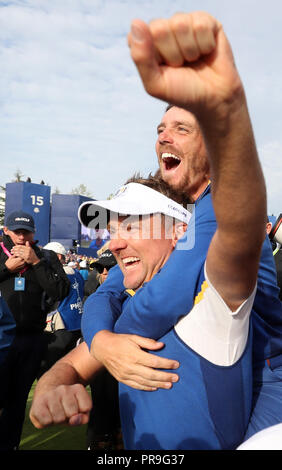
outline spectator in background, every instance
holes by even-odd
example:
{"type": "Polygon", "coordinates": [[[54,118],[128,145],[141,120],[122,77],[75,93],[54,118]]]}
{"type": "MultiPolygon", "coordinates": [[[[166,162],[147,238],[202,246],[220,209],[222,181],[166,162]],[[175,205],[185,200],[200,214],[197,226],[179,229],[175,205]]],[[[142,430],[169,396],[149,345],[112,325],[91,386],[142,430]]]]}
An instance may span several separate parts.
{"type": "Polygon", "coordinates": [[[65,272],[70,282],[70,290],[68,295],[62,300],[54,305],[51,312],[47,316],[47,322],[46,331],[50,333],[48,343],[48,350],[46,356],[42,362],[39,377],[49,369],[55,362],[74,348],[81,335],[81,317],[83,310],[84,280],[79,271],[69,266],[65,266],[65,261],[66,251],[63,245],[57,242],[49,242],[44,248],[57,254],[58,259],[63,266],[65,272]]]}
{"type": "MultiPolygon", "coordinates": [[[[119,449],[122,445],[122,441],[120,431],[119,402],[118,397],[118,383],[114,377],[110,374],[105,367],[99,371],[95,377],[90,383],[92,398],[94,405],[90,413],[89,422],[87,430],[87,446],[88,450],[103,450],[107,451],[119,449]]],[[[106,280],[109,270],[117,264],[116,260],[111,251],[107,249],[102,253],[97,261],[91,263],[91,267],[95,269],[94,273],[98,283],[98,287],[106,280]],[[98,274],[95,274],[96,269],[98,274]]]]}
{"type": "Polygon", "coordinates": [[[9,349],[11,345],[15,335],[15,326],[16,326],[14,318],[4,298],[0,294],[0,366],[4,363],[9,349]]]}
{"type": "MultiPolygon", "coordinates": [[[[89,268],[90,272],[89,272],[87,281],[85,282],[84,293],[84,302],[87,297],[91,294],[95,292],[99,285],[101,285],[103,281],[100,277],[101,275],[101,269],[104,270],[103,264],[109,257],[107,256],[103,257],[103,253],[107,251],[110,253],[108,249],[109,241],[107,241],[100,250],[97,251],[99,258],[98,260],[92,260],[89,264],[89,268]]],[[[116,264],[115,259],[111,253],[111,261],[107,261],[106,264],[108,266],[108,270],[106,267],[105,272],[108,273],[112,263],[112,265],[116,264]]]]}
{"type": "Polygon", "coordinates": [[[282,244],[282,214],[280,214],[272,228],[269,234],[269,237],[272,243],[273,253],[277,274],[277,282],[280,289],[279,299],[282,300],[282,248],[281,250],[282,244]]]}
{"type": "Polygon", "coordinates": [[[98,275],[99,284],[101,285],[107,278],[108,273],[111,268],[117,264],[115,257],[109,249],[108,249],[102,253],[98,260],[93,262],[92,264],[93,268],[96,268],[98,275]]]}
{"type": "Polygon", "coordinates": [[[4,228],[4,235],[0,250],[0,291],[14,317],[16,325],[16,332],[15,337],[7,357],[7,374],[5,378],[7,390],[0,420],[0,450],[15,450],[19,446],[25,414],[26,401],[31,387],[38,373],[41,361],[46,351],[47,344],[44,331],[46,324],[46,317],[50,304],[63,299],[68,295],[70,283],[56,255],[52,251],[48,253],[37,246],[34,240],[35,227],[34,218],[29,214],[20,210],[8,214],[4,228]]]}
{"type": "Polygon", "coordinates": [[[3,405],[6,389],[7,382],[5,378],[7,374],[7,363],[6,359],[14,338],[15,336],[15,329],[16,325],[12,314],[4,298],[0,294],[0,385],[0,416],[3,405]]]}
{"type": "Polygon", "coordinates": [[[88,274],[87,261],[85,260],[83,260],[79,263],[80,273],[84,280],[85,282],[88,278],[88,274]]]}
{"type": "Polygon", "coordinates": [[[74,266],[73,266],[75,270],[80,271],[80,260],[74,260],[74,266]]]}
{"type": "Polygon", "coordinates": [[[89,267],[89,271],[88,278],[85,282],[84,289],[84,302],[88,296],[94,293],[100,284],[98,278],[99,274],[95,267],[93,267],[94,261],[90,263],[89,267]]]}
{"type": "Polygon", "coordinates": [[[98,252],[109,239],[109,235],[107,231],[108,230],[101,230],[97,229],[96,231],[95,229],[95,239],[90,243],[89,248],[93,251],[94,249],[94,254],[92,255],[96,258],[98,258],[98,252]]]}

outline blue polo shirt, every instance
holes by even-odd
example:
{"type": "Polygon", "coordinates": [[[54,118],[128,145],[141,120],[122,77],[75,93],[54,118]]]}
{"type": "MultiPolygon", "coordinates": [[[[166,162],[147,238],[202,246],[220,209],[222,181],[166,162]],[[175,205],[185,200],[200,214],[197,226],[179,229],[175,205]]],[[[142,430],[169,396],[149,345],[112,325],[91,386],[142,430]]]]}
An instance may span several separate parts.
{"type": "MultiPolygon", "coordinates": [[[[83,335],[89,347],[95,334],[99,331],[105,329],[113,331],[115,324],[115,331],[121,333],[130,333],[152,338],[157,340],[168,332],[180,318],[192,309],[197,292],[200,273],[212,238],[217,226],[211,198],[210,185],[196,202],[192,218],[188,225],[187,236],[183,243],[179,243],[167,262],[159,273],[141,289],[139,289],[134,297],[134,302],[129,302],[123,309],[123,315],[119,319],[124,298],[123,276],[118,266],[112,268],[105,283],[92,295],[85,302],[82,323],[83,335]],[[185,279],[189,279],[188,285],[183,283],[183,272],[185,272],[185,279]]],[[[277,283],[276,270],[269,238],[266,236],[262,249],[258,278],[257,292],[252,310],[253,326],[253,359],[255,363],[263,361],[268,358],[282,354],[282,304],[279,298],[279,290],[277,283]]]]}
{"type": "Polygon", "coordinates": [[[84,284],[84,280],[79,271],[73,269],[73,274],[66,274],[70,282],[70,290],[68,296],[62,300],[57,308],[63,320],[66,329],[70,331],[81,330],[81,321],[83,310],[84,284]]]}

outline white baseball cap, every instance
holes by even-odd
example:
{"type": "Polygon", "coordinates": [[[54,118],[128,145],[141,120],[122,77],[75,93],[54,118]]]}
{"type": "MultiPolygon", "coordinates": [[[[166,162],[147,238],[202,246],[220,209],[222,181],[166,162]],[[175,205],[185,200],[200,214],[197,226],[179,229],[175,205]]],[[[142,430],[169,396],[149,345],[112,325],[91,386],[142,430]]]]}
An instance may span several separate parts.
{"type": "Polygon", "coordinates": [[[121,187],[115,195],[110,200],[94,201],[87,201],[80,205],[78,212],[78,217],[81,224],[89,228],[102,228],[106,228],[109,219],[110,213],[117,213],[123,215],[143,215],[160,213],[174,218],[187,224],[191,217],[191,213],[181,205],[157,191],[145,185],[137,183],[130,183],[121,187]]]}
{"type": "Polygon", "coordinates": [[[50,242],[44,246],[44,249],[47,249],[59,254],[66,255],[66,250],[63,245],[58,242],[50,242]]]}

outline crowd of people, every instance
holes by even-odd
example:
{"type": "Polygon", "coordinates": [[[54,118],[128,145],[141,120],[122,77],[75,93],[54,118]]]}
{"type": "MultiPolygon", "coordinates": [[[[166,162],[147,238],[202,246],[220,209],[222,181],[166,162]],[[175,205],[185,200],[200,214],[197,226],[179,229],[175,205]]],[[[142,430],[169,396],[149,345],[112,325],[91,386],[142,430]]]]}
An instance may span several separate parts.
{"type": "Polygon", "coordinates": [[[204,11],[188,14],[177,14],[167,20],[155,20],[148,25],[140,20],[133,21],[128,40],[131,53],[146,90],[149,94],[168,103],[159,125],[156,146],[159,168],[158,172],[145,178],[136,175],[128,179],[111,200],[84,202],[79,209],[79,221],[87,228],[95,228],[99,212],[99,229],[109,230],[110,240],[99,249],[97,259],[68,251],[60,243],[52,242],[41,248],[34,243],[35,224],[32,216],[20,210],[7,215],[0,254],[1,344],[0,369],[2,386],[0,393],[0,449],[17,449],[19,445],[27,397],[32,384],[37,378],[30,418],[36,428],[62,423],[69,425],[88,424],[86,447],[91,450],[103,449],[150,450],[216,450],[246,448],[260,432],[273,426],[281,434],[282,412],[282,310],[279,268],[282,240],[281,214],[269,231],[267,225],[265,183],[257,152],[243,86],[235,65],[230,44],[220,23],[204,11]],[[94,407],[85,386],[90,384],[94,407]]]}
{"type": "MultiPolygon", "coordinates": [[[[24,421],[27,397],[34,381],[39,379],[55,362],[74,348],[81,338],[81,321],[84,303],[87,297],[93,293],[106,278],[109,270],[116,263],[114,258],[107,248],[108,244],[104,242],[98,253],[99,258],[88,257],[79,255],[72,250],[66,250],[61,243],[51,242],[41,248],[34,242],[35,224],[32,215],[20,210],[8,214],[1,239],[0,266],[1,313],[0,320],[0,371],[1,381],[0,404],[0,450],[18,449],[24,421]]],[[[88,446],[97,441],[95,433],[91,433],[91,421],[88,426],[89,430],[88,446]]]]}

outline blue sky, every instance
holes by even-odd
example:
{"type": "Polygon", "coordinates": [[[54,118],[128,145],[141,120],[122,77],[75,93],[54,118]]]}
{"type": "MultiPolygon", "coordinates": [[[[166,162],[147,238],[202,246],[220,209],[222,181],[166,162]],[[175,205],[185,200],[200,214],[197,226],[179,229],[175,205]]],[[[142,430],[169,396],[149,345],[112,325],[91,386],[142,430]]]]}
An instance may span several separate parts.
{"type": "Polygon", "coordinates": [[[158,167],[154,149],[157,125],[164,110],[163,103],[148,96],[144,91],[128,50],[126,38],[132,18],[140,18],[146,21],[158,17],[166,17],[178,11],[205,10],[217,17],[222,23],[232,45],[237,65],[245,87],[259,153],[266,179],[268,195],[268,213],[278,215],[282,210],[281,196],[282,168],[282,95],[281,91],[282,43],[282,0],[238,0],[234,2],[222,0],[100,0],[13,0],[0,2],[0,145],[1,163],[0,184],[4,185],[12,180],[17,169],[37,183],[43,180],[62,193],[68,193],[80,184],[85,184],[95,198],[106,198],[137,170],[145,175],[158,167]]]}

